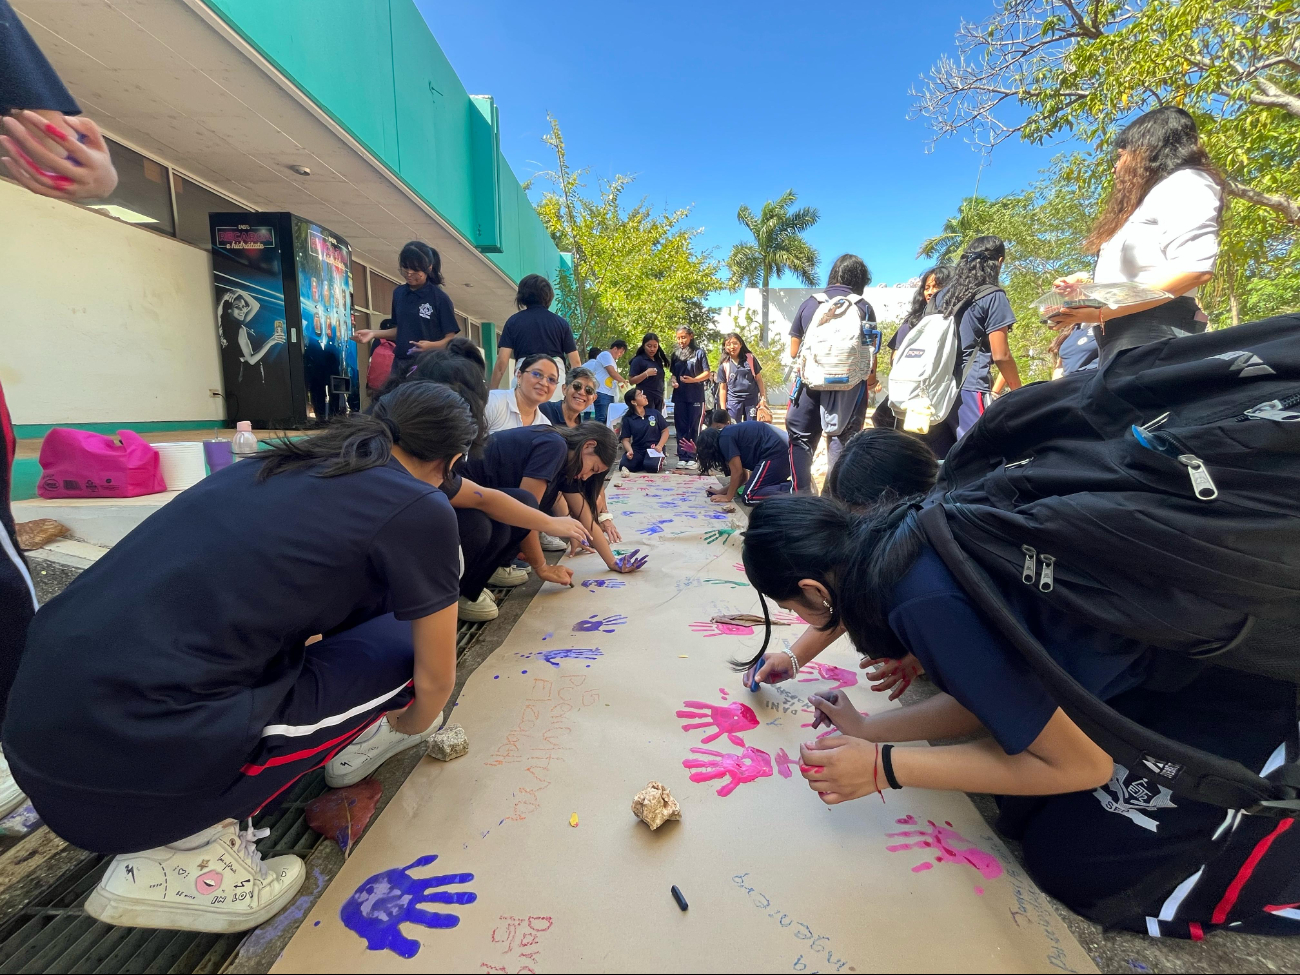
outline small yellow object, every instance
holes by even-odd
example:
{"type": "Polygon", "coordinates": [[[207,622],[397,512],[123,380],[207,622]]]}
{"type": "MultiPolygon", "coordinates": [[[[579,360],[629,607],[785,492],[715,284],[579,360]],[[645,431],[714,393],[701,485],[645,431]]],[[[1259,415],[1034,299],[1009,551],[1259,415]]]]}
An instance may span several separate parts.
{"type": "Polygon", "coordinates": [[[682,654],[683,655],[679,655],[679,658],[685,659],[688,658],[688,655],[682,654]]]}
{"type": "Polygon", "coordinates": [[[579,818],[576,812],[572,813],[569,819],[569,823],[571,827],[577,827],[579,823],[579,818]]]}

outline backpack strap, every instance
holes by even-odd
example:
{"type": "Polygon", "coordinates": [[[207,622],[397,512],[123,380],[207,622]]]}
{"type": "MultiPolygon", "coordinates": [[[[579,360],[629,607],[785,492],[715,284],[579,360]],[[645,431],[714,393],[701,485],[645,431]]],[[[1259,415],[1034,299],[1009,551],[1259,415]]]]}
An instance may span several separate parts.
{"type": "Polygon", "coordinates": [[[830,300],[825,293],[817,293],[812,296],[814,300],[815,300],[820,304],[826,303],[830,300]]]}
{"type": "Polygon", "coordinates": [[[751,353],[747,353],[747,365],[751,373],[752,374],[757,375],[756,368],[755,370],[756,363],[754,355],[751,353]]]}

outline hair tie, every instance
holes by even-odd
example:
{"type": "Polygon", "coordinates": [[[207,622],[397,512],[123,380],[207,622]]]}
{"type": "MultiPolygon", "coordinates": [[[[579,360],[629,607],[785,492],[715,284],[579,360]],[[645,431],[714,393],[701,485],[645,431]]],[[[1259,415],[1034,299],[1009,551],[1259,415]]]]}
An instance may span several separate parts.
{"type": "Polygon", "coordinates": [[[395,446],[400,443],[399,428],[395,421],[386,416],[377,418],[389,433],[392,442],[395,446]]]}

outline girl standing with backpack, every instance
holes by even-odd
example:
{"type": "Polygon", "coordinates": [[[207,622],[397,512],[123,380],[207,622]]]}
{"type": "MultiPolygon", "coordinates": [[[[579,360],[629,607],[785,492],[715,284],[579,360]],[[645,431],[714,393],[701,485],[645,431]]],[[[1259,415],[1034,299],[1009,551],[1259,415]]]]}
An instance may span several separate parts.
{"type": "Polygon", "coordinates": [[[748,348],[742,336],[734,332],[724,337],[723,352],[717,372],[719,403],[719,408],[727,411],[733,422],[756,419],[759,408],[767,409],[765,384],[760,363],[748,348]]]}
{"type": "Polygon", "coordinates": [[[697,345],[693,330],[682,326],[676,333],[677,344],[671,365],[674,413],[679,466],[689,468],[696,466],[696,437],[701,427],[705,404],[705,385],[712,376],[707,354],[697,345]]]}

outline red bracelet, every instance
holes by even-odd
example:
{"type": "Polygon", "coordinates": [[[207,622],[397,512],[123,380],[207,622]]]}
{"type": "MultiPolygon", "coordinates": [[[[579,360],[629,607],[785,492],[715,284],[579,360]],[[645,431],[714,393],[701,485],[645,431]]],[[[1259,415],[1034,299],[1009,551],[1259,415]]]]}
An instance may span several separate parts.
{"type": "Polygon", "coordinates": [[[882,791],[879,789],[878,782],[879,765],[880,747],[879,743],[875,743],[875,760],[873,766],[873,786],[880,797],[883,803],[885,803],[885,798],[882,791]]]}

